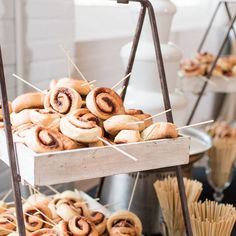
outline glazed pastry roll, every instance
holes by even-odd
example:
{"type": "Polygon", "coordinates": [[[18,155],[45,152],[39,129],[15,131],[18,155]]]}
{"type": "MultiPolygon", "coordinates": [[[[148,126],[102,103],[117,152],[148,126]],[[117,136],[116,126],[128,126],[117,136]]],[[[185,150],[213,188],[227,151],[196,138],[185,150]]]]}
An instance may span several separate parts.
{"type": "Polygon", "coordinates": [[[12,102],[12,106],[13,112],[17,113],[25,109],[30,109],[37,108],[41,109],[42,107],[43,109],[44,103],[45,94],[40,92],[33,92],[29,93],[23,94],[19,96],[12,102]]]}
{"type": "Polygon", "coordinates": [[[84,217],[76,217],[76,216],[69,220],[69,222],[68,227],[69,225],[69,230],[73,235],[82,236],[98,236],[98,232],[95,226],[88,218],[84,217]]]}
{"type": "Polygon", "coordinates": [[[133,116],[127,115],[115,115],[117,116],[113,116],[105,121],[103,122],[105,131],[113,136],[117,135],[121,130],[135,130],[142,131],[145,127],[146,126],[142,123],[138,123],[141,121],[139,119],[133,116]]]}
{"type": "Polygon", "coordinates": [[[67,236],[64,234],[59,230],[55,227],[54,229],[41,229],[34,232],[29,235],[33,236],[67,236]]]}
{"type": "Polygon", "coordinates": [[[54,130],[49,129],[39,125],[36,125],[36,126],[30,129],[27,133],[25,138],[25,142],[28,147],[34,151],[38,153],[42,153],[56,151],[62,151],[64,148],[60,133],[54,130]]]}
{"type": "Polygon", "coordinates": [[[121,98],[116,92],[109,88],[105,88],[101,87],[102,88],[96,88],[91,91],[87,96],[86,99],[86,103],[87,107],[90,111],[92,113],[102,120],[105,120],[112,116],[120,114],[124,114],[125,112],[122,99],[121,98]]]}
{"type": "Polygon", "coordinates": [[[24,110],[23,110],[17,113],[13,112],[10,116],[11,119],[11,123],[13,127],[17,127],[22,125],[24,124],[31,123],[30,114],[32,110],[33,109],[26,109],[24,110]]]}
{"type": "Polygon", "coordinates": [[[110,236],[141,236],[142,234],[142,225],[140,220],[136,215],[131,212],[127,211],[121,211],[113,214],[108,218],[107,225],[107,229],[110,236]]]}
{"type": "MultiPolygon", "coordinates": [[[[62,118],[60,122],[60,129],[62,133],[72,139],[82,143],[91,143],[99,141],[98,137],[102,137],[103,133],[103,131],[101,127],[97,125],[97,119],[91,113],[87,113],[83,115],[78,115],[78,111],[70,115],[62,118]]],[[[87,110],[88,112],[87,108],[82,110],[87,110]]]]}
{"type": "Polygon", "coordinates": [[[7,212],[0,214],[0,235],[5,235],[9,234],[9,232],[16,230],[16,219],[14,215],[7,212]]]}
{"type": "Polygon", "coordinates": [[[25,138],[27,133],[31,128],[35,126],[36,125],[31,123],[28,123],[21,125],[17,127],[12,130],[13,134],[13,136],[14,142],[25,143],[25,138]]]}
{"type": "Polygon", "coordinates": [[[59,121],[61,116],[60,115],[60,114],[52,110],[40,109],[34,109],[36,110],[31,110],[30,115],[30,119],[32,123],[40,124],[46,127],[51,126],[54,122],[58,120],[58,124],[59,126],[59,121]]]}
{"type": "Polygon", "coordinates": [[[86,81],[78,79],[68,78],[63,78],[59,80],[55,83],[54,81],[55,87],[62,87],[71,88],[77,91],[80,95],[85,96],[91,91],[90,85],[86,84],[86,81]]]}
{"type": "Polygon", "coordinates": [[[205,74],[207,67],[203,65],[201,65],[198,61],[194,60],[185,60],[183,61],[182,61],[181,65],[181,69],[184,75],[187,76],[201,76],[205,74]]]}
{"type": "Polygon", "coordinates": [[[92,211],[89,216],[90,217],[88,217],[91,222],[94,223],[95,226],[97,230],[99,235],[103,235],[106,229],[106,226],[107,220],[105,216],[102,212],[94,211],[92,211]]]}
{"type": "Polygon", "coordinates": [[[142,141],[141,140],[140,132],[137,130],[121,130],[117,135],[114,140],[114,141],[116,144],[129,143],[142,141]]]}
{"type": "Polygon", "coordinates": [[[60,87],[55,87],[57,88],[53,89],[47,93],[47,94],[44,101],[44,108],[50,110],[52,109],[53,110],[58,113],[65,115],[81,107],[82,103],[82,99],[79,93],[73,89],[72,88],[60,87]]]}
{"type": "Polygon", "coordinates": [[[147,140],[163,139],[168,138],[177,138],[178,136],[178,132],[176,128],[175,124],[164,122],[160,122],[162,123],[155,123],[144,130],[141,134],[142,139],[147,140]]]}
{"type": "Polygon", "coordinates": [[[152,124],[153,124],[153,120],[150,117],[152,116],[149,114],[145,113],[141,110],[135,109],[130,109],[126,111],[126,114],[133,116],[137,118],[141,121],[144,121],[145,127],[146,128],[152,124]]]}

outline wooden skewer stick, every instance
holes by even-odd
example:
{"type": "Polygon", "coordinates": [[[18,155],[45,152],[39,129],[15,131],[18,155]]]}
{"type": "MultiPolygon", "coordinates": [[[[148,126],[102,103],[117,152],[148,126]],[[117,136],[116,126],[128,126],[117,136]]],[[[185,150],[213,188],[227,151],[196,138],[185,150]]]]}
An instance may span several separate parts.
{"type": "Polygon", "coordinates": [[[18,226],[13,222],[9,220],[6,218],[3,219],[5,220],[12,225],[16,227],[18,226]]]}
{"type": "Polygon", "coordinates": [[[110,89],[113,89],[119,85],[128,78],[131,74],[131,72],[128,74],[118,82],[110,89]]]}
{"type": "Polygon", "coordinates": [[[109,142],[102,138],[97,136],[98,139],[114,149],[119,152],[123,154],[134,161],[138,161],[136,160],[138,159],[133,156],[122,150],[116,146],[109,143],[109,142]]]}
{"type": "Polygon", "coordinates": [[[112,206],[114,206],[122,203],[122,201],[117,202],[111,203],[104,205],[103,206],[103,207],[108,208],[112,206]]]}
{"type": "Polygon", "coordinates": [[[56,225],[54,224],[52,224],[46,221],[45,221],[39,217],[35,215],[31,215],[25,212],[24,211],[24,215],[26,215],[30,217],[34,217],[37,218],[40,222],[44,223],[53,227],[56,225]]]}
{"type": "Polygon", "coordinates": [[[56,189],[49,185],[46,185],[46,187],[47,187],[53,192],[56,194],[60,194],[60,192],[56,190],[56,189]]]}
{"type": "Polygon", "coordinates": [[[81,86],[82,87],[86,86],[87,85],[91,85],[97,81],[98,80],[91,80],[93,81],[83,83],[81,86]]]}
{"type": "Polygon", "coordinates": [[[7,229],[5,228],[0,226],[0,230],[11,233],[17,232],[18,231],[7,229]]]}
{"type": "Polygon", "coordinates": [[[39,191],[39,190],[32,186],[33,185],[28,184],[30,188],[34,190],[34,195],[36,193],[41,195],[45,195],[43,194],[39,191]]]}
{"type": "Polygon", "coordinates": [[[38,88],[32,84],[25,80],[19,76],[13,73],[12,76],[18,79],[23,82],[37,91],[42,93],[46,93],[44,91],[38,88]]]}
{"type": "Polygon", "coordinates": [[[206,78],[207,77],[201,76],[199,78],[208,83],[214,86],[217,86],[216,83],[211,80],[206,78]]]}
{"type": "MultiPolygon", "coordinates": [[[[70,63],[70,62],[67,57],[67,66],[68,74],[68,78],[71,78],[70,63]]],[[[67,52],[69,56],[70,52],[70,51],[68,50],[67,52]]]]}
{"type": "Polygon", "coordinates": [[[115,91],[120,95],[121,95],[125,88],[125,86],[123,86],[119,91],[115,91]]]}
{"type": "Polygon", "coordinates": [[[84,81],[88,83],[87,79],[86,79],[82,73],[74,62],[73,60],[65,49],[62,45],[59,45],[59,46],[70,62],[74,67],[84,81]]]}
{"type": "Polygon", "coordinates": [[[1,200],[1,201],[5,202],[5,201],[12,192],[12,189],[10,189],[3,197],[1,200]]]}
{"type": "Polygon", "coordinates": [[[138,181],[139,180],[140,172],[137,172],[137,176],[136,176],[134,184],[130,198],[129,204],[128,207],[128,211],[130,211],[130,207],[131,208],[134,196],[138,181]]]}
{"type": "Polygon", "coordinates": [[[177,128],[177,130],[181,130],[187,128],[198,126],[210,123],[214,122],[214,120],[208,120],[210,121],[206,121],[194,124],[190,125],[184,126],[177,128]]]}
{"type": "Polygon", "coordinates": [[[230,79],[228,77],[224,76],[221,77],[227,82],[229,82],[230,79]]]}
{"type": "Polygon", "coordinates": [[[34,194],[33,193],[31,186],[28,185],[28,189],[29,189],[30,196],[34,194]]]}

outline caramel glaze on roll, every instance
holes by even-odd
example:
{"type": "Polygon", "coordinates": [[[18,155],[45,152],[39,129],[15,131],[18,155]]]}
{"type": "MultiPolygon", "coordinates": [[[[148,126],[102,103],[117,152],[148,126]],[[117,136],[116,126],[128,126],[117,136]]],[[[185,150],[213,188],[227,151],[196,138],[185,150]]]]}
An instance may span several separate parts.
{"type": "Polygon", "coordinates": [[[97,125],[99,122],[97,118],[91,113],[86,109],[79,109],[75,111],[70,115],[62,118],[60,122],[60,129],[63,134],[71,138],[72,139],[82,143],[91,143],[99,141],[100,140],[96,137],[100,137],[103,135],[103,131],[101,127],[97,125]]]}
{"type": "Polygon", "coordinates": [[[17,113],[25,109],[39,108],[43,108],[44,104],[45,93],[36,92],[32,92],[30,93],[23,94],[17,97],[12,103],[12,107],[13,111],[17,113]]]}
{"type": "Polygon", "coordinates": [[[64,234],[59,230],[58,230],[56,226],[54,229],[41,229],[34,232],[29,235],[32,236],[68,236],[64,234]]]}
{"type": "Polygon", "coordinates": [[[126,114],[133,116],[141,120],[142,121],[144,121],[145,127],[146,128],[152,124],[153,124],[153,120],[152,119],[144,120],[151,117],[151,115],[143,112],[142,110],[134,109],[128,109],[126,112],[126,114]]]}
{"type": "Polygon", "coordinates": [[[16,230],[16,219],[14,215],[8,212],[6,212],[1,214],[0,215],[0,235],[6,235],[10,232],[8,231],[12,231],[16,230]]]}
{"type": "Polygon", "coordinates": [[[44,101],[44,108],[49,110],[52,109],[57,112],[61,114],[65,115],[81,107],[82,103],[82,99],[79,93],[73,89],[71,88],[62,87],[58,87],[54,89],[53,89],[47,93],[47,94],[44,101]]]}
{"type": "Polygon", "coordinates": [[[52,219],[52,214],[49,208],[42,202],[40,204],[40,202],[33,205],[30,205],[26,203],[24,204],[23,208],[25,223],[25,227],[29,232],[33,232],[40,229],[45,228],[50,228],[50,221],[47,219],[52,219]],[[49,222],[49,224],[45,223],[43,222],[49,222]],[[43,214],[39,213],[42,212],[43,214]],[[43,216],[46,215],[47,217],[43,216]]]}
{"type": "Polygon", "coordinates": [[[69,229],[69,230],[73,235],[80,236],[98,236],[98,232],[95,226],[88,218],[84,217],[76,217],[76,216],[69,220],[69,225],[68,223],[69,229]]]}
{"type": "Polygon", "coordinates": [[[95,88],[87,95],[86,100],[87,108],[100,119],[105,120],[112,116],[120,114],[124,114],[125,112],[122,100],[121,98],[116,92],[109,88],[95,88]]]}
{"type": "Polygon", "coordinates": [[[29,130],[26,135],[25,140],[26,145],[34,151],[38,153],[50,152],[55,151],[62,151],[64,148],[61,136],[57,131],[49,129],[39,125],[36,125],[36,126],[29,130]]]}
{"type": "Polygon", "coordinates": [[[127,211],[121,211],[113,214],[108,218],[107,225],[107,229],[110,236],[141,236],[142,232],[142,225],[140,220],[134,213],[127,211]]]}
{"type": "Polygon", "coordinates": [[[95,226],[97,230],[99,235],[103,235],[106,229],[106,226],[107,220],[104,214],[100,212],[96,211],[92,211],[89,216],[90,217],[88,217],[91,222],[94,223],[95,226]]]}

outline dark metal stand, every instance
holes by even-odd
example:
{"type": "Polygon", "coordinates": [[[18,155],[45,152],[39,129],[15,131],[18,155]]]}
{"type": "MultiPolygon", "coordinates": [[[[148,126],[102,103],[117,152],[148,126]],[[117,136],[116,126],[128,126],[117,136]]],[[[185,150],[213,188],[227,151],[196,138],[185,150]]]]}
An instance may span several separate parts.
{"type": "MultiPolygon", "coordinates": [[[[209,33],[211,29],[216,16],[219,10],[221,5],[223,5],[225,8],[227,15],[229,19],[230,23],[228,27],[227,31],[219,49],[215,59],[212,65],[210,70],[206,76],[207,79],[210,80],[212,76],[212,73],[223,50],[226,44],[231,30],[233,31],[235,37],[236,39],[236,34],[234,26],[234,23],[236,19],[236,14],[232,17],[230,13],[228,3],[236,4],[236,2],[230,1],[220,1],[217,6],[210,21],[205,33],[199,46],[198,51],[198,52],[202,52],[201,51],[209,33]]],[[[199,104],[206,89],[208,84],[208,81],[205,81],[200,92],[199,93],[198,97],[195,103],[188,119],[187,124],[188,125],[190,124],[194,116],[199,104]]]]}
{"type": "MultiPolygon", "coordinates": [[[[132,1],[133,2],[139,2],[141,5],[141,9],[136,31],[126,73],[127,74],[131,72],[132,70],[139,41],[143,25],[144,19],[146,14],[146,10],[148,11],[152,32],[153,39],[155,48],[156,58],[160,79],[162,92],[163,96],[164,106],[166,110],[171,109],[171,107],[165,73],[161,50],[156,21],[154,11],[151,3],[147,0],[117,0],[117,3],[127,4],[132,1]]],[[[19,185],[21,180],[19,175],[17,171],[16,159],[13,142],[11,130],[11,126],[7,102],[7,94],[3,69],[3,64],[0,60],[1,65],[0,76],[2,102],[4,110],[4,115],[5,129],[8,148],[8,152],[10,163],[12,179],[12,184],[14,192],[16,208],[18,224],[19,232],[20,236],[25,236],[25,231],[21,200],[21,194],[19,185]]],[[[189,214],[182,173],[180,165],[175,167],[171,167],[170,169],[176,172],[178,182],[179,190],[183,213],[187,236],[192,236],[192,231],[191,227],[189,214]]],[[[125,83],[125,88],[122,94],[122,97],[124,101],[127,90],[127,87],[129,83],[129,79],[127,79],[125,83]]],[[[167,121],[173,123],[173,119],[172,112],[166,113],[167,121]]],[[[100,196],[104,181],[104,178],[102,178],[101,183],[98,189],[98,194],[100,196]]]]}

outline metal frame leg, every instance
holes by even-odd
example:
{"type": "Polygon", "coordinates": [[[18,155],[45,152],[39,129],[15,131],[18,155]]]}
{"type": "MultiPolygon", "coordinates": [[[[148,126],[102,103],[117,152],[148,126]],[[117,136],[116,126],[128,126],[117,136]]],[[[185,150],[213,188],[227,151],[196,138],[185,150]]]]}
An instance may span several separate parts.
{"type": "Polygon", "coordinates": [[[17,169],[16,158],[13,140],[11,126],[9,111],[8,104],[8,100],[6,88],[6,84],[3,66],[2,53],[0,47],[0,71],[1,99],[2,109],[3,107],[4,127],[6,136],[7,144],[7,148],[9,159],[11,174],[12,183],[14,199],[16,207],[17,224],[19,233],[20,236],[26,236],[25,229],[21,198],[20,183],[21,179],[18,173],[17,169]]]}

